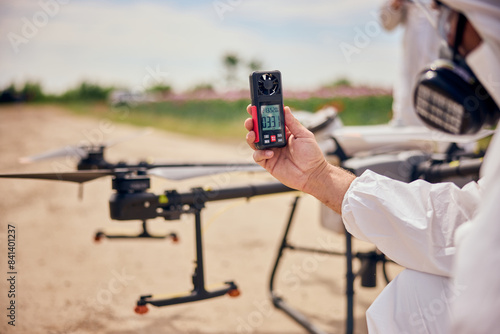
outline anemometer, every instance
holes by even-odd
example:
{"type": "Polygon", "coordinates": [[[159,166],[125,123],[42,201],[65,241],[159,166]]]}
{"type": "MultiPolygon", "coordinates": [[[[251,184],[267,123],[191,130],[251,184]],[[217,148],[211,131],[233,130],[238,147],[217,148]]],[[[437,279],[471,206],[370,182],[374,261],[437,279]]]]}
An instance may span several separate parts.
{"type": "Polygon", "coordinates": [[[252,106],[251,108],[254,127],[254,131],[256,135],[254,143],[256,148],[260,150],[275,147],[284,147],[286,144],[286,138],[282,89],[281,72],[277,71],[255,71],[250,76],[250,86],[252,106]]]}

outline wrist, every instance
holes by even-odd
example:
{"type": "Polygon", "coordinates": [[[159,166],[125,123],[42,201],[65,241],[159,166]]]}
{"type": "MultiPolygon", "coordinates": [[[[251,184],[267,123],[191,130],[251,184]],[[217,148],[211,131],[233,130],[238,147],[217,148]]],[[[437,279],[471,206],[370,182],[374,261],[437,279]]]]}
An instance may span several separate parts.
{"type": "Polygon", "coordinates": [[[327,206],[338,213],[341,213],[341,208],[344,197],[352,182],[356,178],[355,175],[339,167],[331,165],[325,160],[309,178],[303,190],[301,190],[315,197],[327,206]]]}

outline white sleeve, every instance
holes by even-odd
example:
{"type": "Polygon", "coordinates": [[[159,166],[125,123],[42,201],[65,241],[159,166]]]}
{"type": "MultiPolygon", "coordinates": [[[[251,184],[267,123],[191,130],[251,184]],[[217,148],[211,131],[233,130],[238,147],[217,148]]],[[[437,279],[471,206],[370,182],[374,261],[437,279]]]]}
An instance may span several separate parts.
{"type": "Polygon", "coordinates": [[[459,334],[468,333],[498,333],[500,326],[500,202],[500,158],[498,154],[500,146],[500,137],[497,132],[489,147],[481,170],[483,174],[484,187],[477,215],[464,231],[460,227],[460,240],[456,240],[457,244],[457,252],[454,265],[454,276],[455,290],[460,292],[454,302],[452,310],[452,327],[450,332],[459,334]]]}
{"type": "Polygon", "coordinates": [[[347,231],[357,238],[373,243],[387,256],[402,266],[412,269],[437,275],[450,276],[451,272],[452,260],[455,250],[453,238],[455,229],[462,224],[472,219],[479,201],[479,186],[474,182],[469,183],[461,189],[452,183],[443,183],[433,184],[420,180],[408,184],[388,178],[367,170],[361,176],[354,180],[344,198],[342,206],[342,215],[347,231]]]}

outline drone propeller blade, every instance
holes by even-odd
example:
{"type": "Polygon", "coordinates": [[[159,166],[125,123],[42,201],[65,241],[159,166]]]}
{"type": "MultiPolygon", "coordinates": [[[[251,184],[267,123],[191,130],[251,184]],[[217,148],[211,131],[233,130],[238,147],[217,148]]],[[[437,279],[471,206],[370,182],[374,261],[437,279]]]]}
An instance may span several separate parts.
{"type": "Polygon", "coordinates": [[[44,153],[27,157],[19,158],[19,162],[24,164],[44,160],[66,156],[73,157],[83,158],[87,156],[87,152],[79,146],[66,146],[65,148],[52,150],[44,153]]]}
{"type": "Polygon", "coordinates": [[[67,146],[63,148],[53,150],[36,155],[20,158],[19,162],[24,164],[44,160],[63,157],[73,157],[83,159],[87,157],[90,149],[93,147],[108,147],[113,146],[122,142],[127,141],[133,139],[137,137],[143,136],[151,133],[153,130],[148,128],[140,132],[128,135],[112,140],[106,142],[101,145],[88,145],[90,146],[77,145],[67,146]]]}
{"type": "Polygon", "coordinates": [[[226,173],[237,172],[254,172],[265,171],[259,164],[244,164],[240,165],[236,164],[235,165],[227,164],[229,165],[213,166],[195,166],[197,165],[178,167],[159,167],[148,170],[148,174],[171,180],[183,180],[203,176],[226,173]]]}
{"type": "Polygon", "coordinates": [[[36,179],[49,180],[64,181],[80,183],[88,182],[101,177],[110,175],[114,175],[114,172],[110,170],[95,170],[93,171],[84,171],[70,172],[48,173],[32,173],[10,174],[0,174],[0,178],[13,178],[36,179]]]}
{"type": "Polygon", "coordinates": [[[127,141],[143,136],[151,134],[154,130],[150,128],[147,128],[143,130],[136,133],[131,134],[123,136],[122,137],[107,141],[104,144],[105,147],[110,147],[121,143],[127,141]]]}

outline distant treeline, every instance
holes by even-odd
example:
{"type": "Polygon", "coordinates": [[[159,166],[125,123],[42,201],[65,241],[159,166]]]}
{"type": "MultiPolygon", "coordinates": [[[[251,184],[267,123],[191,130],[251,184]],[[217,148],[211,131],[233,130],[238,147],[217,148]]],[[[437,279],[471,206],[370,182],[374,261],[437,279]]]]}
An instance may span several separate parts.
{"type": "Polygon", "coordinates": [[[63,93],[58,95],[50,94],[45,93],[40,83],[34,82],[27,82],[21,87],[16,87],[16,85],[12,84],[0,91],[0,103],[23,102],[42,102],[59,101],[63,102],[68,101],[94,101],[105,100],[113,89],[112,87],[103,87],[97,84],[82,82],[74,88],[70,89],[63,93]]]}
{"type": "MultiPolygon", "coordinates": [[[[116,87],[108,87],[89,82],[82,82],[66,91],[60,94],[49,94],[45,92],[41,84],[37,82],[28,81],[21,85],[11,84],[0,92],[0,103],[25,102],[66,102],[105,101],[110,97],[110,93],[116,90],[116,87]]],[[[166,84],[158,84],[146,89],[145,93],[164,99],[173,96],[173,91],[171,86],[166,84]]],[[[200,83],[192,88],[187,92],[190,97],[213,95],[218,96],[213,85],[205,83],[200,83]]],[[[352,87],[351,83],[348,79],[342,78],[334,81],[323,86],[325,88],[352,87]]],[[[225,95],[231,95],[226,92],[225,95]]],[[[368,95],[372,95],[369,91],[368,95]]]]}

